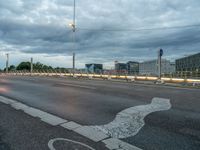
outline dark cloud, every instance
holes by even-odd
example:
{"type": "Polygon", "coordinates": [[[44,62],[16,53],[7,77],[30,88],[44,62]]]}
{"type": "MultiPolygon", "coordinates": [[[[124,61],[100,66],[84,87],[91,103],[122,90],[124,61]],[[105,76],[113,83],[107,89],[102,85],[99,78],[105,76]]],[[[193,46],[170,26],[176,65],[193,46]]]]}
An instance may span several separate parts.
{"type": "MultiPolygon", "coordinates": [[[[162,47],[165,51],[165,56],[172,60],[185,54],[199,52],[200,41],[200,26],[180,28],[182,26],[196,24],[200,23],[199,15],[200,11],[200,1],[196,0],[185,1],[179,0],[138,0],[134,1],[126,0],[104,0],[100,1],[96,0],[77,0],[77,16],[76,49],[77,56],[83,62],[101,61],[108,62],[118,59],[124,61],[132,59],[137,60],[141,60],[150,59],[156,56],[157,48],[162,47]],[[145,28],[153,29],[151,30],[141,30],[145,28]],[[166,28],[176,26],[178,28],[166,28]]],[[[72,32],[68,25],[71,22],[73,13],[73,0],[27,0],[6,1],[0,0],[0,44],[6,47],[12,47],[11,51],[19,51],[22,53],[39,53],[52,55],[59,54],[70,55],[74,50],[72,32]]]]}

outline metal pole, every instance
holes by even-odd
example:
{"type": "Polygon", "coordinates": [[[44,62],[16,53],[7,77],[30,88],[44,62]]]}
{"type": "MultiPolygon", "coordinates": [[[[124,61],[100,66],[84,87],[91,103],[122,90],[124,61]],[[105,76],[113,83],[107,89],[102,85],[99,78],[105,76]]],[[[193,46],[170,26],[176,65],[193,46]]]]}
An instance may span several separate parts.
{"type": "Polygon", "coordinates": [[[75,38],[77,37],[75,37],[76,23],[75,16],[76,18],[76,1],[74,0],[74,6],[73,19],[73,27],[72,25],[73,29],[73,40],[74,46],[73,59],[73,76],[75,73],[75,52],[76,46],[75,48],[76,44],[75,41],[76,43],[75,38]]]}
{"type": "Polygon", "coordinates": [[[6,73],[8,73],[9,60],[9,54],[6,54],[7,57],[6,62],[6,73]]]}
{"type": "Polygon", "coordinates": [[[159,49],[158,52],[158,80],[161,81],[161,68],[162,66],[161,67],[162,62],[161,58],[163,54],[163,50],[161,49],[159,49]]]}
{"type": "Polygon", "coordinates": [[[76,13],[76,1],[74,0],[74,7],[73,20],[74,28],[75,26],[76,21],[75,23],[76,19],[75,21],[76,13]]]}
{"type": "Polygon", "coordinates": [[[73,53],[73,75],[75,72],[75,53],[73,53]]]}
{"type": "Polygon", "coordinates": [[[31,69],[30,71],[32,76],[33,71],[33,58],[31,58],[31,65],[30,63],[31,67],[30,65],[31,69]]]}
{"type": "Polygon", "coordinates": [[[161,60],[160,49],[158,52],[158,77],[160,81],[161,78],[161,60]]]}

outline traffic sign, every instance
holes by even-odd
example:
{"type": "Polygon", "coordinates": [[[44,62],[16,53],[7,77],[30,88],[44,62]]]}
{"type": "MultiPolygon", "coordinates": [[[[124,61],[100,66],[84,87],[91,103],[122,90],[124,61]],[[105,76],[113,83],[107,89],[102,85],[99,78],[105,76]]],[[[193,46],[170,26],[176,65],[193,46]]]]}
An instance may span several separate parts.
{"type": "Polygon", "coordinates": [[[163,56],[163,49],[161,49],[159,50],[160,56],[163,56]]]}

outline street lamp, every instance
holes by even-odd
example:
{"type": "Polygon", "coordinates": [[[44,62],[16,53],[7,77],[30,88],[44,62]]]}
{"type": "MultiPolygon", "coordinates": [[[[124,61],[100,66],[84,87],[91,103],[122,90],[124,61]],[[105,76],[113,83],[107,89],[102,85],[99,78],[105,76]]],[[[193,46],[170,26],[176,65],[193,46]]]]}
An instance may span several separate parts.
{"type": "Polygon", "coordinates": [[[75,0],[74,1],[74,5],[73,18],[73,23],[71,23],[68,25],[72,28],[73,34],[73,39],[74,47],[73,58],[72,62],[73,60],[73,77],[75,73],[75,45],[76,47],[75,43],[76,45],[75,41],[76,43],[75,38],[76,24],[75,20],[76,10],[75,12],[76,8],[75,10],[76,6],[75,0]]]}
{"type": "Polygon", "coordinates": [[[70,27],[71,27],[73,32],[75,32],[75,24],[74,23],[70,23],[69,26],[70,27]]]}
{"type": "Polygon", "coordinates": [[[33,58],[31,57],[30,69],[30,73],[32,77],[33,69],[33,58]]]}
{"type": "Polygon", "coordinates": [[[6,57],[7,57],[6,62],[6,73],[8,73],[9,60],[9,54],[7,52],[6,57]]]}

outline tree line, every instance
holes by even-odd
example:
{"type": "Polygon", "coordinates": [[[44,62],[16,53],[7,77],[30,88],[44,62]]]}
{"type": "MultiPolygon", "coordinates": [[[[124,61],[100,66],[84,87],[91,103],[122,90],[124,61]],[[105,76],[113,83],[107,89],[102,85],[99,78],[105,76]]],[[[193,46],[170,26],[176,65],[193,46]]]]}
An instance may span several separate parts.
{"type": "MultiPolygon", "coordinates": [[[[54,71],[68,72],[70,71],[66,68],[62,68],[58,67],[55,68],[51,66],[45,65],[39,62],[35,63],[33,63],[33,71],[51,71],[49,70],[54,71]]],[[[30,71],[31,69],[31,63],[29,62],[21,62],[19,65],[15,66],[16,65],[11,65],[8,67],[8,71],[30,71]]],[[[5,67],[4,72],[6,69],[5,67]]]]}

